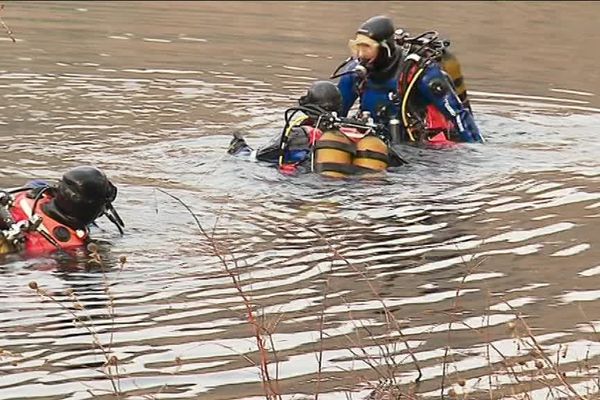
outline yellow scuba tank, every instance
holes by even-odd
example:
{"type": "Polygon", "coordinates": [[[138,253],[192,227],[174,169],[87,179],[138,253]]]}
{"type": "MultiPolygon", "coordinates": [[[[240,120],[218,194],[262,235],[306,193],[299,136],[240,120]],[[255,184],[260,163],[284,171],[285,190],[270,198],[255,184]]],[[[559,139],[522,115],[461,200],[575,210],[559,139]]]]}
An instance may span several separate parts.
{"type": "Polygon", "coordinates": [[[385,170],[388,166],[388,148],[384,141],[375,136],[366,136],[359,141],[356,145],[356,154],[353,163],[360,171],[380,171],[385,170]]]}
{"type": "Polygon", "coordinates": [[[14,247],[10,244],[2,234],[0,234],[0,255],[9,254],[7,253],[12,253],[15,251],[14,247]]]}
{"type": "MultiPolygon", "coordinates": [[[[8,229],[13,222],[10,213],[6,207],[0,204],[0,229],[8,229]]],[[[0,255],[11,253],[15,251],[14,246],[6,238],[2,232],[0,232],[0,255]]]]}
{"type": "Polygon", "coordinates": [[[331,130],[324,132],[315,144],[314,161],[314,170],[322,175],[333,177],[343,177],[353,172],[352,163],[352,159],[357,149],[350,139],[340,132],[331,130]]]}
{"type": "Polygon", "coordinates": [[[443,70],[447,72],[450,76],[454,85],[456,89],[457,94],[465,106],[469,106],[467,95],[467,92],[459,61],[454,55],[446,50],[441,57],[441,65],[443,70]]]}

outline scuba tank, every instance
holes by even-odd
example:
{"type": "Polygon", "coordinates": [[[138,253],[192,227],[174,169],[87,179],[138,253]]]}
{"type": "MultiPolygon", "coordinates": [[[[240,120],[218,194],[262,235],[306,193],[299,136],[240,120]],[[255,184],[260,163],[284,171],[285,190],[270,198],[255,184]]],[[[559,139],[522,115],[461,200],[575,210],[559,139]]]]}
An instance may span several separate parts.
{"type": "Polygon", "coordinates": [[[7,253],[12,253],[16,250],[13,247],[4,236],[5,235],[0,234],[0,255],[9,254],[7,253]]]}
{"type": "Polygon", "coordinates": [[[462,73],[460,63],[456,57],[447,49],[450,45],[450,41],[440,38],[438,32],[434,31],[427,31],[415,37],[410,37],[409,33],[401,29],[397,29],[394,34],[394,38],[397,44],[404,49],[405,54],[415,53],[424,58],[432,58],[439,63],[441,67],[449,76],[461,101],[466,107],[470,109],[470,105],[468,100],[466,87],[462,73]]]}
{"type": "Polygon", "coordinates": [[[319,139],[315,144],[315,148],[313,160],[314,166],[314,171],[326,176],[333,177],[343,177],[353,173],[352,162],[353,157],[356,153],[356,148],[350,139],[338,131],[330,130],[323,133],[319,139]]]}
{"type": "Polygon", "coordinates": [[[356,145],[356,154],[353,160],[353,165],[357,166],[359,171],[367,172],[382,171],[388,167],[388,147],[384,141],[377,137],[372,135],[369,135],[360,140],[356,145]]]}
{"type": "Polygon", "coordinates": [[[440,64],[443,70],[449,75],[454,86],[457,94],[464,105],[470,109],[470,105],[467,96],[467,92],[459,61],[453,54],[446,50],[445,50],[441,56],[440,64]]]}
{"type": "Polygon", "coordinates": [[[15,251],[15,247],[9,240],[6,236],[9,230],[12,226],[14,222],[10,213],[8,209],[9,204],[12,200],[9,194],[3,191],[0,195],[0,255],[11,253],[15,251]]]}

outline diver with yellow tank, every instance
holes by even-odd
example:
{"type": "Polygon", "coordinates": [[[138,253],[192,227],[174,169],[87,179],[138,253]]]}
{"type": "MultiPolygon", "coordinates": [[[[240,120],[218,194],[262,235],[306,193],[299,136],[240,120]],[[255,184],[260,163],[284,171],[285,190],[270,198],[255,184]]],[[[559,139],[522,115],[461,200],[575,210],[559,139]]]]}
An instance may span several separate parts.
{"type": "Polygon", "coordinates": [[[356,100],[360,100],[359,113],[369,112],[375,122],[385,126],[391,143],[405,142],[422,143],[445,141],[457,142],[484,142],[483,138],[474,120],[459,62],[455,56],[448,51],[449,41],[441,39],[436,31],[431,31],[412,37],[402,29],[396,30],[391,19],[386,16],[376,16],[367,20],[357,29],[355,38],[348,42],[353,54],[335,70],[331,79],[340,78],[338,85],[343,99],[341,115],[346,117],[356,100]]]}
{"type": "Polygon", "coordinates": [[[286,110],[284,129],[267,144],[255,150],[250,147],[240,133],[234,133],[228,150],[229,154],[245,157],[255,161],[262,161],[277,165],[280,171],[285,173],[306,172],[315,172],[325,176],[340,177],[370,172],[382,171],[389,167],[406,163],[397,152],[389,147],[381,125],[377,124],[367,115],[362,118],[343,118],[339,116],[342,105],[342,96],[335,84],[329,81],[317,81],[312,84],[304,95],[298,100],[298,106],[286,110]]]}

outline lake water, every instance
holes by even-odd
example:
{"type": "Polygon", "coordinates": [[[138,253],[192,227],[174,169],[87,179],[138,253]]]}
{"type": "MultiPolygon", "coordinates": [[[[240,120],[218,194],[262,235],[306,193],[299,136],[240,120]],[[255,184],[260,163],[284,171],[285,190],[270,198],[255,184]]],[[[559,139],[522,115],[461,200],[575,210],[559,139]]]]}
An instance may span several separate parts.
{"type": "Polygon", "coordinates": [[[600,123],[599,2],[8,2],[0,15],[14,32],[15,44],[1,31],[0,98],[0,187],[16,187],[35,177],[56,180],[70,167],[90,163],[104,170],[120,189],[116,205],[128,228],[122,238],[106,219],[93,234],[105,242],[100,251],[109,268],[105,278],[100,270],[51,258],[3,260],[0,271],[0,399],[76,399],[112,397],[113,386],[103,373],[104,356],[92,347],[90,331],[72,321],[78,315],[119,360],[118,385],[125,398],[264,399],[259,372],[257,343],[241,297],[214,250],[214,243],[255,309],[259,322],[271,331],[271,373],[283,398],[364,399],[391,370],[401,390],[433,398],[452,388],[488,398],[490,385],[496,397],[560,398],[563,383],[552,377],[545,384],[531,357],[526,341],[532,334],[580,395],[598,392],[600,301],[600,172],[598,134],[600,123]],[[225,154],[232,132],[243,131],[250,145],[261,145],[283,126],[282,114],[314,80],[326,78],[348,54],[347,42],[364,19],[384,12],[413,34],[433,28],[449,39],[462,65],[474,112],[487,143],[443,151],[406,148],[407,165],[370,181],[333,181],[311,175],[289,178],[266,166],[235,159],[225,154]],[[190,213],[162,189],[190,206],[213,241],[200,234],[190,213]],[[42,300],[27,285],[33,280],[58,302],[42,300]],[[423,374],[419,386],[410,388],[418,373],[411,352],[423,374]],[[84,308],[80,311],[68,297],[72,289],[84,308]],[[112,317],[107,304],[113,296],[115,309],[112,317]],[[122,269],[117,259],[128,257],[122,269]]]}

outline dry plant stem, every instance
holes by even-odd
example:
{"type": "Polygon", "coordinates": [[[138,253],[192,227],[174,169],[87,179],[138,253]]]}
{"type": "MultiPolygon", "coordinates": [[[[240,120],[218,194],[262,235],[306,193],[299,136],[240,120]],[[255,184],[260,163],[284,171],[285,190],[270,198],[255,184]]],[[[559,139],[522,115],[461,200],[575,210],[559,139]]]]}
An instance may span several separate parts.
{"type": "MultiPolygon", "coordinates": [[[[350,342],[354,346],[361,350],[363,357],[361,357],[351,350],[347,349],[357,358],[363,358],[363,362],[366,364],[376,372],[379,377],[386,377],[386,379],[395,382],[394,372],[397,370],[397,366],[395,362],[386,347],[378,342],[374,339],[375,335],[371,331],[361,320],[360,322],[360,327],[367,332],[373,343],[379,350],[382,355],[387,368],[385,371],[380,371],[373,361],[374,357],[369,354],[364,350],[364,346],[362,342],[358,331],[356,332],[357,342],[354,342],[348,335],[344,335],[350,342]],[[393,366],[389,364],[392,359],[393,366]]],[[[354,321],[354,318],[345,296],[340,296],[348,308],[350,319],[354,321]]],[[[388,326],[391,324],[387,321],[388,326]]]]}
{"type": "Polygon", "coordinates": [[[271,346],[271,353],[272,353],[275,366],[275,382],[278,382],[279,378],[279,361],[272,334],[273,331],[269,328],[263,328],[264,331],[266,331],[270,346],[271,346]]]}
{"type": "MultiPolygon", "coordinates": [[[[512,374],[518,384],[522,383],[518,376],[517,372],[514,369],[508,362],[508,358],[491,342],[487,342],[487,345],[493,349],[503,360],[508,371],[512,374]]],[[[487,338],[480,331],[480,330],[471,326],[467,323],[461,320],[459,323],[469,329],[477,333],[485,340],[487,338]]]]}
{"type": "MultiPolygon", "coordinates": [[[[5,30],[7,34],[11,39],[13,43],[16,43],[16,40],[14,36],[13,37],[13,33],[0,16],[0,23],[3,27],[5,30]]],[[[0,14],[3,9],[4,11],[4,4],[1,4],[0,7],[0,14]]]]}
{"type": "Polygon", "coordinates": [[[486,358],[488,365],[490,369],[490,372],[488,376],[488,386],[489,400],[493,400],[492,381],[492,377],[495,373],[495,371],[491,361],[490,346],[489,347],[490,339],[489,334],[488,334],[490,326],[490,299],[488,295],[486,303],[487,317],[486,321],[487,321],[485,340],[486,344],[486,358]]]}
{"type": "MultiPolygon", "coordinates": [[[[375,372],[377,376],[382,377],[386,376],[386,374],[378,369],[377,365],[371,361],[372,356],[371,356],[364,350],[364,346],[362,345],[360,335],[356,332],[357,340],[356,342],[347,334],[342,335],[350,342],[352,346],[357,348],[361,350],[363,354],[362,357],[358,354],[351,348],[346,348],[355,358],[360,359],[375,372]]],[[[350,320],[354,320],[351,309],[347,312],[349,313],[350,320]]],[[[341,296],[345,303],[347,303],[343,295],[341,296]]]]}
{"type": "Polygon", "coordinates": [[[270,378],[268,368],[268,355],[262,334],[262,329],[255,317],[252,304],[250,300],[242,288],[238,278],[231,270],[224,257],[222,259],[222,263],[227,273],[233,281],[234,286],[242,299],[246,309],[248,321],[254,329],[254,333],[260,355],[260,368],[265,390],[267,399],[270,399],[273,395],[276,399],[278,396],[277,391],[273,388],[273,384],[270,378]]]}
{"type": "Polygon", "coordinates": [[[381,297],[368,278],[363,272],[359,270],[335,249],[327,239],[317,230],[311,227],[305,227],[312,232],[325,242],[336,258],[340,259],[342,261],[349,267],[363,278],[372,292],[377,298],[382,305],[386,316],[389,320],[394,323],[395,327],[408,351],[415,366],[418,372],[418,375],[414,382],[418,383],[422,377],[422,372],[417,359],[400,327],[398,322],[393,315],[381,297]]]}
{"type": "Polygon", "coordinates": [[[323,351],[324,321],[324,317],[326,306],[327,300],[327,296],[329,285],[329,280],[327,279],[324,285],[323,292],[323,304],[321,309],[319,325],[319,352],[317,356],[317,379],[315,391],[315,399],[313,400],[318,400],[320,389],[322,370],[323,351]]]}
{"type": "MultiPolygon", "coordinates": [[[[450,349],[452,325],[454,321],[455,315],[458,311],[458,305],[460,292],[463,287],[467,277],[483,263],[486,259],[483,259],[467,269],[467,272],[463,276],[461,281],[458,287],[457,287],[453,303],[452,312],[453,313],[449,313],[450,320],[448,325],[447,338],[447,346],[446,344],[443,360],[441,385],[440,390],[440,395],[442,400],[444,399],[444,392],[447,362],[447,357],[450,349]]],[[[463,258],[463,265],[467,265],[466,260],[465,262],[463,258]]]]}
{"type": "MultiPolygon", "coordinates": [[[[591,321],[591,320],[587,315],[583,309],[584,308],[580,305],[579,304],[578,308],[584,319],[590,327],[596,336],[600,336],[595,326],[591,321]]],[[[596,338],[599,339],[600,339],[600,337],[596,338]]]]}
{"type": "Polygon", "coordinates": [[[550,365],[561,382],[574,396],[581,400],[584,400],[584,397],[579,394],[570,383],[568,383],[556,364],[552,361],[544,351],[544,350],[535,338],[530,328],[517,310],[513,307],[503,298],[504,303],[508,306],[525,329],[535,348],[539,353],[542,358],[550,365]]]}
{"type": "MultiPolygon", "coordinates": [[[[388,381],[395,382],[395,376],[394,374],[398,367],[393,357],[387,347],[376,341],[375,336],[367,326],[360,320],[360,327],[366,331],[374,345],[379,349],[387,368],[385,370],[381,371],[373,360],[375,358],[369,354],[364,350],[364,346],[359,335],[358,331],[356,332],[357,342],[351,341],[353,340],[347,336],[349,335],[344,335],[350,342],[355,347],[361,350],[363,354],[363,362],[376,372],[379,377],[383,377],[388,381]],[[391,360],[392,365],[389,364],[391,360]]],[[[340,296],[348,308],[348,312],[351,320],[355,320],[352,313],[345,296],[340,296]]],[[[356,358],[361,359],[361,357],[352,350],[348,349],[356,358]]],[[[386,313],[386,321],[388,328],[391,324],[386,313]]],[[[383,367],[380,364],[379,367],[383,367]]]]}
{"type": "Polygon", "coordinates": [[[344,335],[354,347],[356,347],[362,351],[362,357],[351,349],[347,349],[358,359],[360,359],[372,369],[376,372],[377,376],[383,378],[387,381],[395,382],[394,372],[397,370],[397,366],[394,364],[394,368],[390,363],[390,359],[394,362],[391,355],[389,353],[382,345],[375,341],[374,336],[370,330],[361,322],[360,327],[365,330],[373,342],[379,349],[385,363],[385,369],[383,369],[383,365],[378,364],[374,361],[375,357],[370,355],[364,350],[364,346],[359,339],[359,342],[354,342],[346,335],[344,335]]]}
{"type": "MultiPolygon", "coordinates": [[[[167,388],[168,384],[164,383],[158,390],[151,394],[140,394],[140,397],[145,399],[152,400],[156,400],[158,395],[159,395],[167,388]]],[[[143,390],[134,380],[132,383],[136,388],[137,389],[141,391],[143,390]]]]}
{"type": "MultiPolygon", "coordinates": [[[[564,380],[564,378],[550,359],[546,356],[541,347],[535,340],[531,331],[528,329],[528,337],[538,346],[534,346],[537,350],[547,362],[550,365],[555,369],[555,375],[560,379],[561,383],[568,388],[568,390],[581,400],[585,400],[582,396],[578,394],[570,384],[564,380]]],[[[506,368],[511,374],[517,383],[520,384],[523,382],[519,379],[517,371],[509,364],[508,359],[496,346],[491,343],[487,344],[496,351],[496,353],[502,357],[505,363],[506,368]]],[[[536,380],[541,383],[551,391],[553,390],[557,390],[551,383],[541,377],[536,380]]],[[[483,337],[481,333],[478,329],[471,326],[462,320],[460,323],[469,329],[476,332],[483,337]]],[[[521,318],[520,320],[524,327],[528,328],[523,319],[521,318]]],[[[506,305],[514,311],[516,315],[516,311],[508,304],[506,305]]],[[[533,381],[533,376],[531,376],[530,385],[533,381]]],[[[565,392],[565,396],[569,398],[568,393],[565,392]]],[[[531,397],[527,394],[525,394],[526,398],[531,397]]]]}
{"type": "MultiPolygon", "coordinates": [[[[275,382],[278,382],[279,378],[279,361],[277,353],[272,335],[277,329],[284,317],[283,313],[278,314],[274,321],[270,324],[265,323],[261,324],[262,331],[266,333],[268,337],[271,348],[271,352],[273,356],[273,360],[275,365],[275,382]]],[[[263,315],[263,320],[267,321],[266,320],[266,316],[263,315]]],[[[296,297],[291,298],[296,300],[296,297]]]]}
{"type": "Polygon", "coordinates": [[[256,362],[246,355],[242,353],[239,352],[229,345],[221,344],[220,343],[216,345],[224,348],[236,354],[247,361],[251,366],[257,366],[256,362]]]}
{"type": "MultiPolygon", "coordinates": [[[[75,320],[76,321],[89,332],[93,339],[93,344],[99,348],[103,354],[106,361],[106,365],[110,365],[111,357],[110,352],[103,346],[99,339],[96,332],[92,328],[79,318],[79,316],[56,299],[39,288],[35,288],[36,292],[40,297],[48,299],[65,311],[72,315],[75,320]]],[[[109,379],[113,388],[114,394],[118,397],[116,398],[121,398],[121,394],[118,385],[114,376],[110,372],[110,366],[108,369],[109,373],[104,373],[109,379]]]]}
{"type": "Polygon", "coordinates": [[[112,294],[110,290],[110,284],[108,280],[104,266],[104,264],[101,264],[101,268],[103,279],[105,286],[105,292],[108,297],[108,302],[107,306],[111,320],[111,330],[108,348],[109,353],[112,349],[114,338],[115,318],[114,299],[112,294]]]}
{"type": "MultiPolygon", "coordinates": [[[[109,288],[110,286],[108,279],[105,272],[104,266],[102,263],[102,272],[104,279],[106,287],[106,293],[109,298],[109,312],[111,320],[111,329],[108,347],[108,352],[111,353],[113,348],[114,341],[115,323],[115,317],[114,298],[109,288]]],[[[120,376],[118,366],[118,359],[115,358],[114,366],[115,370],[116,382],[118,389],[118,393],[122,393],[121,388],[120,376]]],[[[110,374],[110,364],[108,368],[110,374]]]]}
{"type": "MultiPolygon", "coordinates": [[[[75,322],[78,322],[80,326],[87,330],[93,339],[93,344],[100,349],[105,359],[105,365],[106,371],[100,370],[110,381],[113,388],[112,394],[120,398],[122,392],[119,371],[119,361],[117,357],[111,355],[114,337],[115,319],[115,313],[114,298],[110,289],[110,283],[106,274],[105,266],[101,257],[95,244],[88,246],[91,258],[87,263],[95,263],[101,267],[104,286],[104,290],[108,297],[107,307],[111,320],[111,330],[109,343],[107,347],[102,344],[96,331],[93,326],[85,322],[75,313],[53,297],[43,290],[30,284],[31,288],[36,290],[36,292],[40,297],[48,299],[73,316],[75,322]]],[[[69,294],[70,299],[78,306],[84,309],[81,305],[73,292],[69,294]]],[[[121,268],[119,271],[119,276],[126,261],[126,258],[121,258],[121,268]]],[[[91,392],[91,387],[87,392],[91,392]]]]}
{"type": "MultiPolygon", "coordinates": [[[[213,250],[214,255],[219,259],[225,270],[232,280],[234,285],[246,308],[247,316],[249,322],[254,330],[254,334],[259,351],[261,378],[266,398],[268,399],[281,397],[277,390],[274,388],[274,384],[269,375],[268,367],[269,359],[262,334],[263,330],[256,320],[252,304],[249,298],[243,290],[238,278],[235,273],[231,270],[227,261],[216,242],[214,236],[210,236],[203,227],[197,217],[188,205],[179,198],[157,187],[157,190],[172,198],[182,205],[189,213],[192,217],[201,233],[209,242],[213,250]]],[[[237,261],[231,252],[226,248],[235,266],[237,266],[237,261]]]]}

